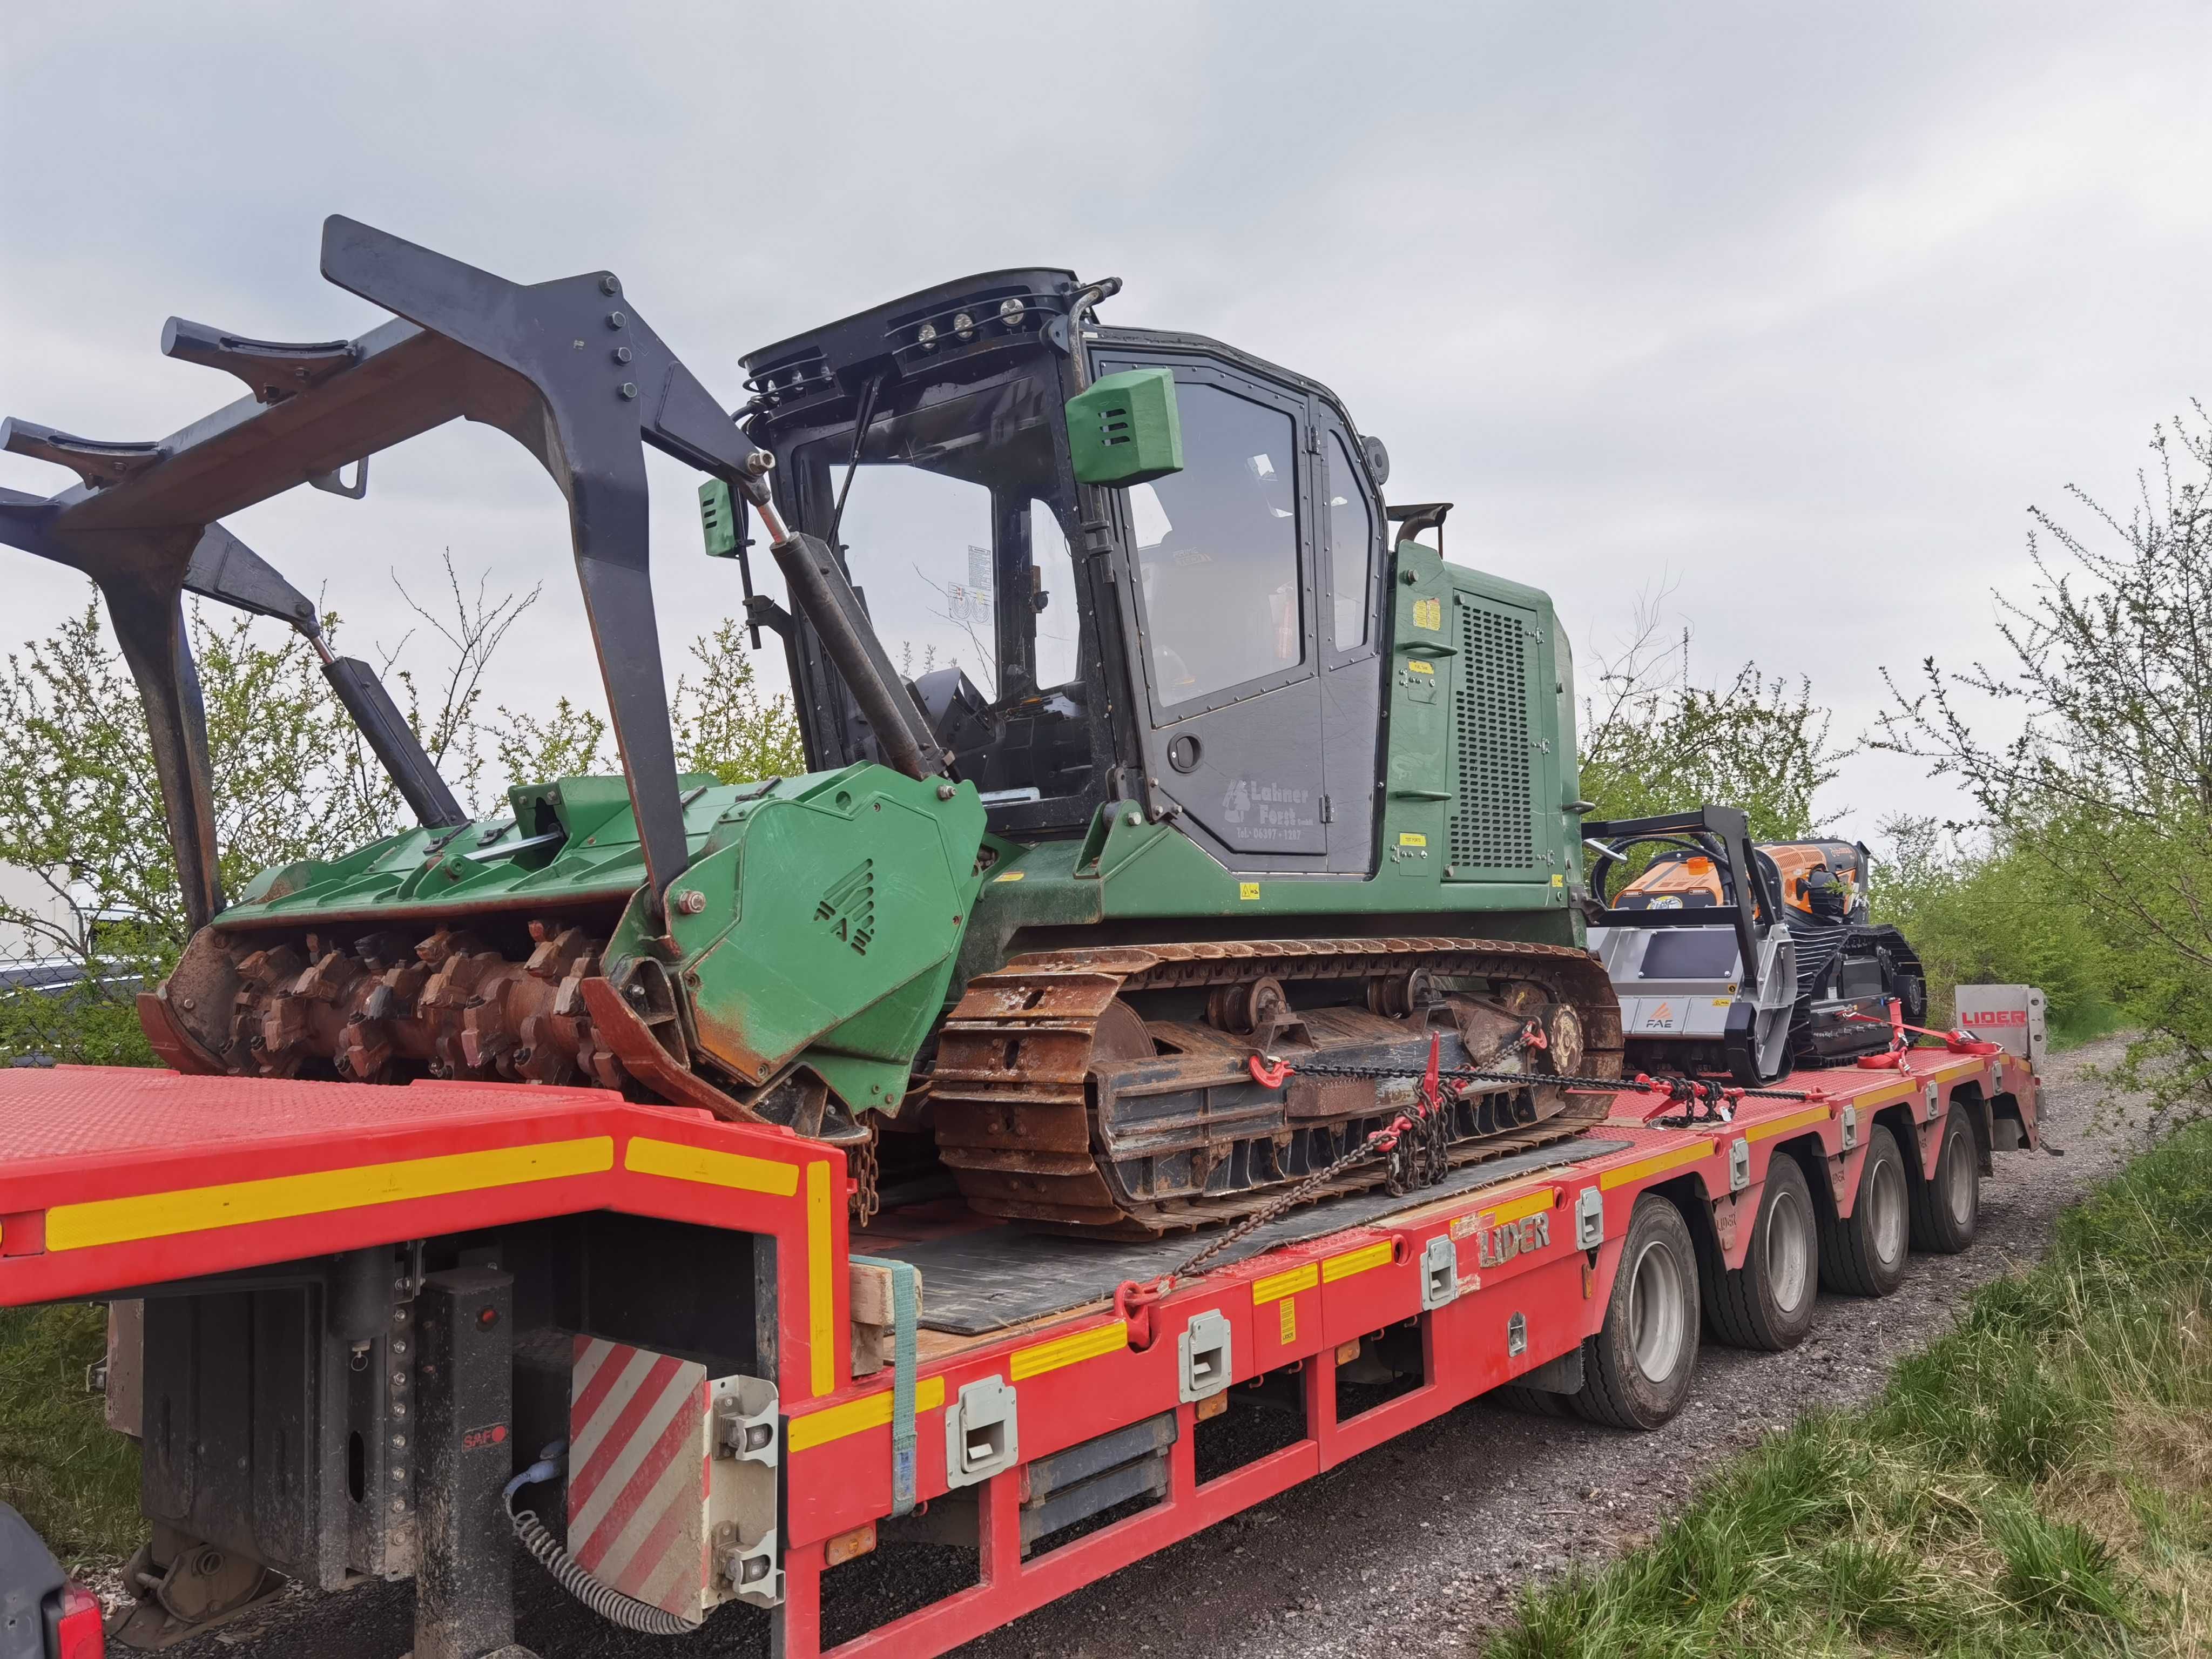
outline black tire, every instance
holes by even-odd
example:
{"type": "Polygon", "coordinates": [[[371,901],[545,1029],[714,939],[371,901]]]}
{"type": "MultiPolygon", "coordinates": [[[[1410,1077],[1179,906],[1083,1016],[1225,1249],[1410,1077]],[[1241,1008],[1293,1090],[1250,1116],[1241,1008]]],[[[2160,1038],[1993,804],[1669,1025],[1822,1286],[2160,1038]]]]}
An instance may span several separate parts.
{"type": "Polygon", "coordinates": [[[1815,1317],[1820,1267],[1820,1218],[1807,1181],[1796,1158],[1778,1152],[1771,1160],[1743,1267],[1710,1270],[1704,1288],[1706,1316],[1714,1336],[1732,1346],[1778,1352],[1794,1346],[1810,1331],[1815,1317]]]}
{"type": "Polygon", "coordinates": [[[1622,1429],[1650,1430],[1663,1425],[1680,1408],[1691,1389],[1701,1326],[1698,1257],[1690,1231],[1675,1206],[1660,1195],[1646,1193],[1634,1206],[1601,1331],[1585,1344],[1585,1385],[1572,1399],[1576,1410],[1590,1420],[1622,1429]]]}
{"type": "Polygon", "coordinates": [[[1820,1269],[1823,1284],[1841,1293],[1886,1297],[1903,1283],[1909,1260],[1912,1179],[1894,1138],[1885,1126],[1875,1125],[1869,1133],[1850,1217],[1825,1221],[1820,1243],[1820,1269]]]}
{"type": "Polygon", "coordinates": [[[1960,1254],[1971,1246],[1978,1231],[1980,1173],[1978,1150],[1965,1112],[1955,1107],[1946,1115],[1934,1177],[1915,1184],[1911,1212],[1911,1242],[1914,1249],[1944,1254],[1960,1254]]]}

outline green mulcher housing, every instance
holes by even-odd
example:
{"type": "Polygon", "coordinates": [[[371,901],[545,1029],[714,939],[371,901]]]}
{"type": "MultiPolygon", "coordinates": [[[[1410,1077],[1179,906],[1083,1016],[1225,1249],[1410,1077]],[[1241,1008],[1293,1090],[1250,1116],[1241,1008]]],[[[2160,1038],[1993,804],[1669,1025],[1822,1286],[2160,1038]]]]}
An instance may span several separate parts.
{"type": "MultiPolygon", "coordinates": [[[[865,1213],[878,1185],[951,1181],[976,1212],[1065,1228],[1149,1233],[1247,1212],[1334,1160],[1406,1103],[1430,1054],[1527,1078],[1469,1092],[1452,1107],[1450,1158],[1466,1161],[1576,1132],[1588,1109],[1547,1075],[1617,1075],[1622,1037],[1614,992],[1582,944],[1572,664],[1548,598],[1440,556],[1444,506],[1386,507],[1387,457],[1324,386],[1206,338],[1100,325],[1095,309],[1119,287],[1038,269],[994,271],[916,294],[750,354],[748,402],[719,437],[639,400],[642,438],[701,467],[708,552],[732,560],[756,643],[781,642],[811,771],[737,785],[672,775],[659,678],[653,635],[623,637],[586,554],[585,489],[568,480],[580,556],[626,775],[522,781],[484,818],[441,810],[404,733],[376,741],[425,823],[370,846],[266,872],[198,930],[167,985],[141,1000],[149,1037],[180,1069],[397,1082],[432,1076],[597,1085],[777,1123],[851,1148],[865,1213]],[[1253,1081],[1255,1052],[1372,1075],[1253,1081]],[[755,528],[785,578],[788,606],[752,589],[755,528]]],[[[404,349],[354,343],[353,380],[404,349]]],[[[248,603],[197,564],[197,591],[248,603]]],[[[296,402],[349,384],[345,364],[296,402]]]]}

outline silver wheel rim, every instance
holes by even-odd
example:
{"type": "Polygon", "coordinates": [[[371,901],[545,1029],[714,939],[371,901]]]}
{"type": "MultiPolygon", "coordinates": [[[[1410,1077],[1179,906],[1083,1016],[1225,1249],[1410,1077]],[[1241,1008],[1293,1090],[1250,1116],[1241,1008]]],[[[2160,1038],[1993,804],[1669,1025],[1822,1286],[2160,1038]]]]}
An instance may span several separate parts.
{"type": "Polygon", "coordinates": [[[1975,1188],[1978,1173],[1970,1158],[1963,1155],[1963,1141],[1954,1141],[1948,1147],[1944,1176],[1945,1194],[1952,1220],[1962,1228],[1971,1222],[1974,1206],[1975,1188]]]}
{"type": "Polygon", "coordinates": [[[1904,1252],[1906,1234],[1908,1199],[1902,1167],[1893,1158],[1876,1162],[1868,1191],[1869,1240],[1878,1258],[1886,1262],[1899,1259],[1904,1252]]]}
{"type": "Polygon", "coordinates": [[[1639,1370],[1649,1382],[1662,1382],[1672,1376],[1680,1363],[1685,1345],[1686,1295],[1679,1260],[1667,1241],[1655,1239],[1646,1243],[1636,1259],[1630,1283],[1629,1337],[1639,1370]]]}
{"type": "Polygon", "coordinates": [[[1792,1314],[1802,1306],[1809,1292],[1811,1275],[1810,1218],[1806,1206],[1793,1190],[1778,1187],[1771,1194],[1765,1238],[1765,1259],[1769,1285],[1778,1310],[1792,1314]]]}

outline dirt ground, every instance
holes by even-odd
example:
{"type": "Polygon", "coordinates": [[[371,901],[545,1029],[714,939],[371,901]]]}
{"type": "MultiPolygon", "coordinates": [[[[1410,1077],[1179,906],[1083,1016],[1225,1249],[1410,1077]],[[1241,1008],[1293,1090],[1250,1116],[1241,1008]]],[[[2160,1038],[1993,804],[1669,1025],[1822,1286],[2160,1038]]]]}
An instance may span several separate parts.
{"type": "MultiPolygon", "coordinates": [[[[1536,1419],[1476,1402],[962,1649],[969,1659],[1119,1659],[1155,1654],[1194,1659],[1274,1659],[1286,1655],[1412,1659],[1468,1653],[1472,1638],[1504,1618],[1519,1586],[1577,1560],[1600,1560],[1643,1538],[1719,1462],[1815,1406],[1856,1401],[1877,1390],[1892,1361],[1947,1329],[1975,1286],[2041,1253],[2057,1213],[2146,1143],[2142,1131],[2096,1124],[2100,1089],[2084,1071],[2118,1056],[2120,1041],[2110,1038],[2055,1059],[2045,1081],[2045,1127],[2066,1155],[2004,1154],[1984,1188],[1981,1237],[1964,1256],[1917,1256],[1905,1287],[1882,1302],[1824,1296],[1814,1334],[1785,1355],[1751,1355],[1706,1343],[1692,1402],[1661,1431],[1628,1435],[1567,1419],[1536,1419]]],[[[246,1621],[171,1651],[179,1659],[396,1659],[409,1645],[412,1586],[400,1583],[322,1597],[289,1595],[246,1621]]],[[[748,1608],[727,1607],[695,1636],[678,1640],[622,1636],[568,1602],[532,1563],[517,1562],[521,1639],[546,1659],[728,1659],[765,1653],[765,1618],[748,1608]]],[[[942,1593],[953,1559],[939,1551],[884,1551],[841,1571],[855,1576],[832,1635],[848,1634],[942,1593]]]]}

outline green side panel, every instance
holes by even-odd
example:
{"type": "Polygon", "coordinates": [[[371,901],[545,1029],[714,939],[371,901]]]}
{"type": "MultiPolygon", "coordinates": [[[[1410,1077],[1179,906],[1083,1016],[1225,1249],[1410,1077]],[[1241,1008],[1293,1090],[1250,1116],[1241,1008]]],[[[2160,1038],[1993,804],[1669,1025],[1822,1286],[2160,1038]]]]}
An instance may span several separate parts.
{"type": "Polygon", "coordinates": [[[1105,375],[1068,402],[1066,410],[1074,474],[1079,483],[1098,485],[1132,485],[1182,471],[1184,462],[1173,377],[1167,368],[1143,368],[1105,375]]]}
{"type": "MultiPolygon", "coordinates": [[[[453,919],[492,908],[561,908],[586,902],[618,903],[645,882],[645,869],[626,787],[620,777],[573,777],[509,790],[510,811],[447,832],[417,828],[331,860],[302,860],[259,874],[214,925],[222,929],[337,920],[453,919]],[[519,843],[557,832],[564,838],[526,847],[519,843]]],[[[718,819],[736,800],[780,787],[775,781],[725,787],[707,773],[683,776],[690,848],[700,852],[718,819]]]]}
{"type": "MultiPolygon", "coordinates": [[[[731,808],[715,825],[707,851],[672,888],[668,927],[690,993],[698,1044],[718,1066],[757,1085],[795,1061],[814,1066],[854,1109],[896,1104],[911,1061],[939,1013],[974,900],[985,811],[971,784],[939,800],[938,780],[915,781],[875,764],[802,778],[731,808]]],[[[623,958],[656,951],[635,905],[608,948],[609,973],[619,978],[623,958]]]]}

